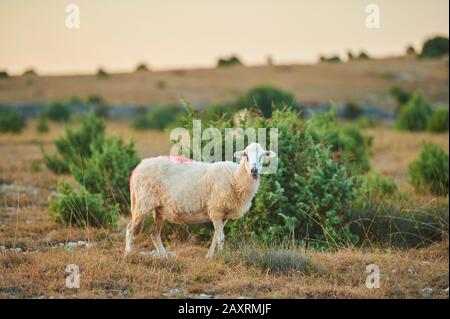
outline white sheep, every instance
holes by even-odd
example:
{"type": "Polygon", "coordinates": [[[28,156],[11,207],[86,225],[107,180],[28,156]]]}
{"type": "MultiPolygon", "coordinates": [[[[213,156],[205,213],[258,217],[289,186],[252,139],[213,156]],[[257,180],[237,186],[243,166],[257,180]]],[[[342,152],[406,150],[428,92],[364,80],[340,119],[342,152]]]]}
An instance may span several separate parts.
{"type": "Polygon", "coordinates": [[[257,143],[250,143],[245,150],[236,152],[234,156],[240,159],[240,165],[229,161],[210,163],[193,161],[187,158],[163,156],[145,159],[135,168],[130,179],[131,215],[131,220],[126,229],[126,241],[125,254],[129,254],[133,248],[133,239],[141,230],[144,219],[152,211],[154,219],[151,229],[151,238],[159,256],[167,257],[168,255],[161,241],[160,233],[164,219],[179,224],[196,224],[209,222],[213,223],[215,231],[207,257],[213,257],[217,245],[222,251],[224,240],[223,228],[228,219],[235,219],[244,215],[250,208],[251,202],[259,187],[259,178],[264,157],[276,157],[275,153],[271,151],[266,151],[257,143]]]}

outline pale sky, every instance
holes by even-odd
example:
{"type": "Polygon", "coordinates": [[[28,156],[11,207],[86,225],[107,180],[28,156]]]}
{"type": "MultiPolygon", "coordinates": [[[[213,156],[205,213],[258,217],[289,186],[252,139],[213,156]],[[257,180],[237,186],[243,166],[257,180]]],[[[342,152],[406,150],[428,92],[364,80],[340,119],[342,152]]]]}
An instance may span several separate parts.
{"type": "Polygon", "coordinates": [[[236,53],[247,65],[264,64],[267,56],[271,55],[275,63],[311,63],[317,61],[319,54],[340,54],[344,57],[347,49],[358,51],[364,48],[370,55],[378,57],[403,54],[407,45],[412,43],[418,50],[426,37],[437,34],[448,36],[449,22],[449,4],[448,0],[217,0],[32,0],[0,0],[0,69],[4,69],[13,74],[22,73],[27,67],[33,67],[41,74],[82,73],[93,73],[100,65],[110,72],[132,71],[139,62],[145,62],[154,70],[177,68],[209,67],[214,65],[218,57],[236,53]],[[68,3],[76,3],[80,9],[80,29],[67,29],[65,25],[66,15],[65,8],[68,3]],[[381,29],[368,29],[365,25],[366,16],[365,7],[371,3],[379,4],[381,29]]]}

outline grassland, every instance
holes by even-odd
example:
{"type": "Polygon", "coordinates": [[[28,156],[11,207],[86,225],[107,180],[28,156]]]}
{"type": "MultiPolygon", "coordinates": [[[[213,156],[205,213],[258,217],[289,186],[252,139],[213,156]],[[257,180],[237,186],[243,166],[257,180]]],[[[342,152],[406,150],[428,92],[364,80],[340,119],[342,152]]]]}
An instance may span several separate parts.
{"type": "MultiPolygon", "coordinates": [[[[52,150],[52,141],[64,132],[61,125],[51,124],[50,133],[36,134],[34,121],[30,121],[27,129],[20,135],[0,134],[0,247],[5,250],[0,253],[0,298],[63,298],[67,297],[88,298],[179,298],[183,297],[202,298],[214,297],[311,298],[448,298],[449,274],[448,239],[423,248],[402,250],[373,248],[350,248],[332,252],[321,252],[299,248],[290,249],[294,261],[298,266],[275,272],[258,262],[248,262],[256,257],[239,255],[239,250],[229,246],[226,255],[209,260],[204,259],[208,244],[190,236],[186,241],[176,238],[164,238],[169,249],[178,255],[174,259],[162,260],[138,252],[129,258],[123,256],[125,218],[120,222],[121,228],[117,230],[66,227],[48,220],[47,197],[53,192],[57,177],[47,170],[42,163],[41,147],[48,151],[52,150]],[[65,267],[69,264],[78,264],[81,271],[80,289],[68,289],[65,285],[65,267]],[[381,285],[379,289],[369,289],[365,287],[366,266],[375,263],[381,269],[381,285]],[[75,247],[69,247],[68,243],[84,241],[75,247]]],[[[401,133],[385,126],[366,131],[374,136],[373,169],[394,178],[401,188],[425,203],[435,199],[415,194],[406,181],[407,164],[417,156],[422,141],[431,141],[449,150],[449,134],[401,133]]],[[[135,138],[140,157],[167,153],[171,145],[165,133],[150,131],[133,131],[127,122],[108,122],[107,135],[121,135],[124,139],[135,138]]],[[[148,233],[143,233],[137,243],[139,252],[152,250],[152,246],[148,233]]],[[[267,254],[274,254],[271,247],[267,254]]]]}
{"type": "Polygon", "coordinates": [[[298,101],[308,103],[326,102],[331,99],[340,104],[352,102],[383,106],[391,108],[395,106],[395,102],[389,94],[389,90],[395,85],[410,89],[420,89],[428,99],[434,102],[448,103],[448,62],[444,60],[419,60],[415,58],[391,58],[384,59],[357,61],[339,64],[322,63],[307,65],[251,66],[253,67],[238,66],[229,68],[161,71],[156,72],[146,71],[111,75],[105,78],[100,78],[95,75],[57,76],[22,76],[0,79],[0,103],[17,102],[47,102],[57,100],[66,100],[75,95],[84,99],[93,94],[101,95],[108,103],[145,104],[158,104],[177,103],[180,98],[185,98],[195,105],[209,103],[213,101],[230,101],[253,86],[263,83],[271,84],[294,93],[298,101]]]}

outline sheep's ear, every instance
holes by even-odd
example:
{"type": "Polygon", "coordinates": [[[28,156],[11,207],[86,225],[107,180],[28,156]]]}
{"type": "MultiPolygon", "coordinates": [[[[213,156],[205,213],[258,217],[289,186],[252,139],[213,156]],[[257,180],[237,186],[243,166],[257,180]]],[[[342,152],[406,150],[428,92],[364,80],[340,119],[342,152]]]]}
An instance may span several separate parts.
{"type": "Polygon", "coordinates": [[[238,151],[234,153],[234,157],[238,158],[239,159],[243,157],[245,153],[245,151],[238,151]]]}
{"type": "Polygon", "coordinates": [[[270,151],[265,151],[264,156],[268,158],[275,158],[277,156],[275,152],[268,150],[270,151]]]}

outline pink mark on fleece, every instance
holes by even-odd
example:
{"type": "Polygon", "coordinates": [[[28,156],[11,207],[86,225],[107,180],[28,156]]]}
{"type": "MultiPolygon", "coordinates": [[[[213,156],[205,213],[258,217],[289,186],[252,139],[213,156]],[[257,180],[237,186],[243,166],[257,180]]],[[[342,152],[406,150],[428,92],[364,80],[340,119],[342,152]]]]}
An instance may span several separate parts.
{"type": "Polygon", "coordinates": [[[191,163],[194,161],[190,159],[182,156],[160,156],[157,158],[159,158],[163,159],[168,160],[174,163],[183,164],[191,163]]]}

